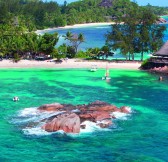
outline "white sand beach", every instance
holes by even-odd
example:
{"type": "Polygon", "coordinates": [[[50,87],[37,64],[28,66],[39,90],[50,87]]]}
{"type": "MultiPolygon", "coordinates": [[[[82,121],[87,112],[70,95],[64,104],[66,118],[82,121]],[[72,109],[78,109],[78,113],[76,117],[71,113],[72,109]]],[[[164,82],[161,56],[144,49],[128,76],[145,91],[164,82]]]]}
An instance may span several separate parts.
{"type": "Polygon", "coordinates": [[[79,59],[70,59],[66,61],[64,59],[62,63],[49,62],[51,61],[47,60],[49,61],[39,61],[31,60],[33,61],[26,60],[22,60],[17,63],[12,62],[14,61],[8,60],[4,60],[0,61],[0,69],[9,68],[88,68],[90,69],[92,65],[97,65],[98,68],[106,68],[106,65],[108,65],[108,68],[113,69],[113,68],[118,69],[137,69],[139,68],[141,64],[138,62],[123,62],[123,63],[99,61],[87,61],[79,59]]]}
{"type": "Polygon", "coordinates": [[[44,31],[49,31],[59,29],[67,29],[76,28],[93,26],[110,25],[114,24],[114,22],[102,22],[100,23],[88,23],[82,24],[68,25],[63,27],[49,28],[43,30],[39,30],[35,31],[35,33],[40,34],[46,32],[44,31]]]}

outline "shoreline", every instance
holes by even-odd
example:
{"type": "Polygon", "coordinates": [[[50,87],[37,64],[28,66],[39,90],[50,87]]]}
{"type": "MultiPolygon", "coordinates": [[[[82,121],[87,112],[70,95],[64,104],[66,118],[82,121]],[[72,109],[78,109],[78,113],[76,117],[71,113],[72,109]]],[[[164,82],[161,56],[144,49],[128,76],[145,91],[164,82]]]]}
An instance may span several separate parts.
{"type": "Polygon", "coordinates": [[[49,28],[41,30],[36,30],[35,33],[37,34],[41,34],[45,32],[46,31],[48,31],[60,29],[69,29],[76,28],[87,27],[96,26],[111,25],[115,23],[116,22],[100,22],[98,23],[85,23],[81,24],[69,25],[63,27],[59,27],[49,28]]]}
{"type": "Polygon", "coordinates": [[[37,68],[39,69],[44,68],[62,69],[91,69],[92,64],[93,65],[96,65],[98,69],[105,69],[108,64],[108,66],[109,69],[116,69],[139,70],[139,68],[141,65],[141,63],[137,62],[131,62],[133,63],[127,62],[122,62],[124,63],[116,62],[108,62],[108,63],[105,61],[84,61],[80,59],[70,59],[67,61],[63,60],[63,62],[61,63],[50,62],[49,60],[47,61],[41,61],[31,60],[33,61],[26,60],[22,60],[17,63],[13,63],[12,60],[6,60],[0,61],[0,70],[3,69],[19,69],[24,68],[22,69],[37,68]]]}

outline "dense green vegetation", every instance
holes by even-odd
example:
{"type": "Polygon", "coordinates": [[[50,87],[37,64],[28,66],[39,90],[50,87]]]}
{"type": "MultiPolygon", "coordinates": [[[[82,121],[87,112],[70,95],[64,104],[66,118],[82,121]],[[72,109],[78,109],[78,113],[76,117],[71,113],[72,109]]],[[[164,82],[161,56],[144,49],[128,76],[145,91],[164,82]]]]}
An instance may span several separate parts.
{"type": "MultiPolygon", "coordinates": [[[[103,52],[107,57],[110,52],[110,48],[113,48],[110,44],[110,39],[108,39],[108,44],[101,48],[88,49],[86,52],[78,51],[78,46],[84,41],[84,37],[82,33],[77,36],[71,33],[64,38],[70,41],[70,46],[65,45],[65,44],[56,49],[55,46],[59,39],[57,32],[53,35],[47,34],[41,36],[31,32],[38,29],[42,29],[50,27],[55,27],[75,24],[80,23],[102,22],[109,21],[116,21],[117,25],[113,26],[113,30],[120,28],[122,32],[127,33],[123,38],[127,40],[127,42],[121,46],[117,46],[117,43],[113,49],[120,48],[123,54],[131,54],[131,57],[137,51],[142,53],[142,59],[143,57],[143,52],[156,49],[162,44],[161,40],[163,28],[161,30],[157,25],[153,25],[157,17],[152,13],[155,13],[159,15],[167,13],[167,8],[154,7],[149,5],[145,7],[140,7],[135,3],[129,1],[131,0],[114,0],[112,7],[103,7],[99,6],[101,0],[86,0],[75,2],[68,4],[65,1],[63,5],[59,5],[55,2],[46,2],[39,0],[0,0],[0,55],[15,58],[15,61],[19,61],[20,58],[34,58],[38,55],[49,55],[59,59],[62,57],[92,57],[94,58],[100,56],[103,52]],[[148,41],[149,37],[159,43],[153,44],[151,50],[146,47],[149,46],[148,41]],[[120,25],[121,20],[125,22],[125,26],[120,25]],[[153,31],[153,36],[152,38],[149,31],[153,31]],[[141,24],[136,30],[137,24],[141,24]],[[137,34],[141,33],[141,37],[137,34]],[[128,16],[123,16],[127,14],[128,16]]],[[[120,41],[124,42],[121,38],[120,41]]],[[[115,34],[117,38],[116,32],[115,34]]]]}
{"type": "Polygon", "coordinates": [[[55,2],[45,2],[37,0],[11,0],[5,1],[1,0],[0,3],[0,23],[10,23],[15,20],[15,24],[17,24],[21,25],[25,27],[30,31],[38,29],[44,29],[42,28],[52,27],[63,26],[71,24],[94,22],[101,22],[106,21],[107,18],[104,16],[111,16],[111,9],[107,8],[100,7],[98,6],[101,1],[102,0],[86,0],[72,3],[68,4],[65,1],[64,5],[60,6],[55,2]]]}
{"type": "MultiPolygon", "coordinates": [[[[8,24],[13,22],[16,24],[22,25],[30,31],[50,27],[64,26],[68,24],[86,23],[95,22],[99,22],[110,21],[114,13],[114,7],[107,8],[101,7],[99,5],[101,1],[102,0],[86,0],[75,2],[68,4],[65,1],[64,5],[59,5],[55,2],[44,2],[40,0],[11,0],[3,1],[5,0],[0,0],[0,23],[3,24],[8,24]]],[[[149,9],[156,14],[159,15],[167,14],[168,12],[168,8],[158,7],[154,7],[150,5],[146,5],[148,6],[144,7],[149,9]]],[[[115,4],[115,1],[119,4],[121,0],[113,0],[115,4]]],[[[127,0],[125,0],[125,3],[127,3],[127,0]]]]}
{"type": "Polygon", "coordinates": [[[31,59],[32,58],[34,59],[37,55],[41,54],[42,55],[50,55],[54,49],[55,44],[58,42],[58,35],[57,33],[53,34],[47,34],[47,33],[43,35],[38,35],[32,32],[33,33],[28,33],[23,30],[24,29],[18,26],[7,26],[0,25],[0,55],[5,57],[8,58],[14,58],[15,62],[21,60],[18,58],[27,58],[31,59]]]}
{"type": "Polygon", "coordinates": [[[134,3],[127,1],[127,4],[126,2],[121,0],[120,3],[118,3],[114,4],[114,8],[117,7],[121,14],[115,12],[115,17],[116,17],[115,21],[116,23],[112,25],[112,31],[107,34],[107,45],[113,49],[114,50],[120,49],[121,53],[127,56],[130,61],[132,57],[132,60],[134,60],[134,54],[137,53],[141,53],[141,60],[143,60],[143,56],[144,52],[155,52],[163,43],[162,39],[163,39],[164,34],[163,34],[166,28],[156,23],[156,21],[158,18],[150,9],[150,8],[139,7],[136,3],[134,3]],[[125,6],[125,8],[122,7],[125,6]]]}
{"type": "Polygon", "coordinates": [[[148,4],[147,6],[144,6],[144,8],[148,9],[154,13],[155,14],[159,16],[160,14],[160,16],[163,15],[167,15],[168,13],[168,6],[166,7],[150,6],[152,5],[148,4]]]}

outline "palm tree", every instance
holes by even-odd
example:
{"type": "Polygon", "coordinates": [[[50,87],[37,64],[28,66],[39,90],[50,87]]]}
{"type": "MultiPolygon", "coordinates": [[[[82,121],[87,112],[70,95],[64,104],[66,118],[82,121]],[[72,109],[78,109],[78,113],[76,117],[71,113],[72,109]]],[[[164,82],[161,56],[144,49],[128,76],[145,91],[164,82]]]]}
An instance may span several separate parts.
{"type": "Polygon", "coordinates": [[[77,53],[79,45],[85,41],[84,35],[82,33],[78,34],[72,34],[69,30],[64,37],[63,35],[64,38],[65,36],[65,40],[69,40],[72,45],[73,49],[74,47],[75,53],[77,53]]]}

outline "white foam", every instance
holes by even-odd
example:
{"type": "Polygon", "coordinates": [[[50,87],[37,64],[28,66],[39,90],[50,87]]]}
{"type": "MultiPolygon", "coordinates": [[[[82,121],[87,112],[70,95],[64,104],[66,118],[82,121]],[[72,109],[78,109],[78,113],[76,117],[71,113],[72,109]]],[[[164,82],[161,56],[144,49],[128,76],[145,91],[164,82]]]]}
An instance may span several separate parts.
{"type": "Polygon", "coordinates": [[[97,125],[98,124],[90,121],[86,121],[82,123],[80,124],[82,125],[86,125],[85,129],[80,129],[80,132],[81,134],[86,133],[91,133],[95,131],[101,131],[104,130],[102,131],[108,130],[110,129],[101,128],[101,127],[97,125]]]}
{"type": "Polygon", "coordinates": [[[26,128],[21,131],[23,131],[25,135],[33,135],[42,136],[46,135],[50,135],[53,134],[42,129],[40,128],[42,127],[36,127],[34,128],[26,128]]]}
{"type": "Polygon", "coordinates": [[[65,111],[60,111],[54,112],[56,111],[41,111],[36,108],[38,107],[34,107],[32,108],[26,108],[20,111],[19,110],[18,117],[25,117],[29,118],[27,117],[39,116],[39,118],[46,118],[51,116],[60,114],[61,113],[65,111]]]}
{"type": "Polygon", "coordinates": [[[107,128],[102,128],[97,125],[98,124],[93,122],[87,121],[86,121],[82,123],[82,125],[86,125],[85,129],[80,129],[80,133],[79,134],[77,133],[73,134],[75,133],[67,133],[62,130],[61,130],[54,132],[48,132],[42,129],[41,127],[44,123],[32,128],[33,127],[29,127],[22,129],[22,130],[25,135],[29,135],[42,136],[50,135],[58,133],[61,134],[65,134],[72,137],[76,137],[81,135],[88,134],[92,133],[96,131],[107,131],[111,130],[107,128]]]}
{"type": "Polygon", "coordinates": [[[110,114],[112,115],[111,116],[115,117],[116,119],[123,120],[127,120],[130,115],[131,114],[128,114],[120,112],[114,112],[110,114]]]}
{"type": "Polygon", "coordinates": [[[18,116],[15,118],[13,118],[12,123],[17,124],[26,124],[26,122],[28,126],[30,122],[38,123],[39,121],[39,123],[43,120],[47,119],[53,116],[63,113],[63,110],[62,112],[46,111],[40,111],[36,108],[38,107],[33,107],[35,108],[26,108],[18,112],[18,116]]]}
{"type": "Polygon", "coordinates": [[[126,106],[125,109],[130,113],[132,113],[132,111],[131,107],[126,106]]]}
{"type": "MultiPolygon", "coordinates": [[[[56,132],[48,132],[44,130],[40,127],[45,124],[45,119],[47,119],[51,117],[59,114],[64,112],[65,111],[60,112],[50,111],[39,111],[36,106],[31,108],[26,108],[18,112],[18,116],[15,118],[14,118],[12,122],[19,125],[21,124],[21,126],[25,125],[26,126],[22,131],[27,135],[34,135],[39,136],[50,135],[56,133],[58,133],[65,134],[65,132],[61,130],[56,132]],[[30,127],[26,127],[30,124],[30,122],[32,126],[30,127]]],[[[78,134],[66,133],[69,136],[78,136],[92,133],[96,131],[108,131],[111,129],[107,128],[101,128],[98,124],[100,123],[95,123],[90,121],[86,121],[82,123],[81,124],[81,125],[85,125],[85,129],[80,129],[80,133],[78,134]]],[[[128,120],[131,114],[129,114],[118,112],[114,112],[110,115],[113,116],[117,119],[122,120],[128,120]]],[[[131,108],[127,106],[127,110],[130,112],[132,112],[131,108]]],[[[72,110],[75,112],[77,111],[78,113],[78,110],[72,110]]],[[[106,122],[105,120],[104,122],[106,122]]]]}
{"type": "Polygon", "coordinates": [[[37,107],[34,107],[30,108],[26,108],[22,110],[20,110],[18,116],[23,117],[25,117],[31,115],[37,115],[38,109],[37,111],[37,107]]]}
{"type": "Polygon", "coordinates": [[[59,130],[55,132],[48,132],[42,129],[40,125],[39,126],[32,128],[28,127],[23,129],[22,130],[25,135],[29,135],[42,136],[50,135],[55,134],[66,134],[71,136],[72,135],[77,135],[75,134],[69,134],[71,133],[68,134],[63,131],[64,130],[59,130]]]}

